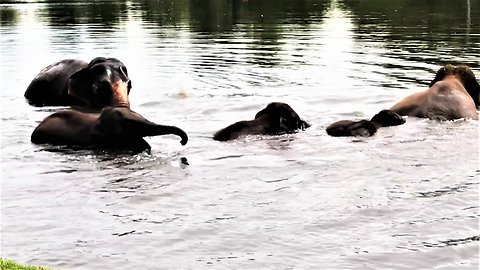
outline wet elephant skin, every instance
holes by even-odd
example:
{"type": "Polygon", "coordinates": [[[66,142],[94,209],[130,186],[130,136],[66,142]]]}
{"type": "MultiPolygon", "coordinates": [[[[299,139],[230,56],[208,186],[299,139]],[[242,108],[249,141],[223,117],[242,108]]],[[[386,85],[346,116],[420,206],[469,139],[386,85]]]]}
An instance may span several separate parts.
{"type": "Polygon", "coordinates": [[[36,106],[70,106],[74,105],[83,106],[100,109],[106,106],[129,106],[129,101],[128,97],[131,87],[131,82],[128,76],[127,68],[119,59],[111,58],[97,57],[89,63],[82,60],[74,59],[65,59],[50,65],[41,70],[39,74],[35,77],[27,88],[24,95],[29,104],[36,106]]]}

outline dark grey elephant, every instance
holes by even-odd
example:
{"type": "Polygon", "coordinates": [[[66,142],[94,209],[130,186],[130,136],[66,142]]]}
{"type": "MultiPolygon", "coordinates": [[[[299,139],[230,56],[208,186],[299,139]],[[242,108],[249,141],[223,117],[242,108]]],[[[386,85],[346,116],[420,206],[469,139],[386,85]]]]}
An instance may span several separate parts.
{"type": "Polygon", "coordinates": [[[299,129],[303,130],[311,126],[308,123],[301,119],[295,111],[286,103],[274,102],[269,104],[255,115],[255,119],[242,121],[237,122],[215,133],[213,139],[220,141],[225,141],[232,140],[244,135],[255,134],[277,134],[294,132],[299,129]]]}
{"type": "Polygon", "coordinates": [[[402,125],[405,121],[401,116],[410,116],[440,120],[452,120],[462,118],[478,119],[477,109],[480,104],[480,85],[471,69],[465,65],[461,65],[455,66],[448,63],[437,71],[435,77],[431,82],[428,89],[415,93],[404,98],[398,102],[388,110],[383,110],[376,115],[370,120],[350,121],[352,120],[342,120],[334,123],[327,127],[327,134],[334,136],[371,136],[376,133],[378,127],[402,125]]]}
{"type": "Polygon", "coordinates": [[[338,121],[328,126],[326,130],[327,134],[337,137],[342,136],[361,136],[366,137],[374,135],[380,127],[384,127],[401,125],[405,123],[405,119],[396,113],[389,110],[382,110],[377,114],[370,120],[358,120],[360,121],[344,120],[338,121]]]}
{"type": "Polygon", "coordinates": [[[98,113],[86,113],[71,109],[63,110],[55,113],[49,116],[42,121],[33,132],[31,136],[31,141],[36,144],[47,144],[73,146],[88,148],[93,148],[123,150],[128,150],[139,152],[146,150],[150,150],[150,145],[142,138],[148,136],[153,136],[169,134],[173,134],[181,137],[181,144],[184,145],[188,142],[188,135],[180,128],[173,126],[160,125],[149,121],[137,113],[132,111],[126,107],[105,107],[98,113]]]}
{"type": "Polygon", "coordinates": [[[31,105],[36,106],[68,106],[72,105],[87,106],[93,108],[102,108],[106,106],[129,106],[129,102],[128,95],[131,88],[131,84],[126,67],[122,62],[114,58],[109,58],[97,57],[89,63],[76,59],[68,59],[57,62],[44,68],[40,72],[32,81],[26,90],[24,96],[31,105]]]}

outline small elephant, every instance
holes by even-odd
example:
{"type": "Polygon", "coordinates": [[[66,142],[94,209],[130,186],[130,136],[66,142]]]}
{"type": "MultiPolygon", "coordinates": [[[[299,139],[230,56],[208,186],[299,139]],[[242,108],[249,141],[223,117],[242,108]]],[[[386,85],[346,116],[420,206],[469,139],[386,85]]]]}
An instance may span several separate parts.
{"type": "Polygon", "coordinates": [[[295,111],[286,103],[274,102],[267,105],[268,106],[257,113],[254,120],[243,121],[237,122],[225,128],[220,130],[214,134],[213,139],[219,141],[226,141],[236,139],[242,135],[257,134],[271,134],[269,135],[294,132],[299,129],[303,130],[311,126],[309,124],[301,119],[295,111]]]}
{"type": "Polygon", "coordinates": [[[361,120],[357,121],[347,120],[343,120],[336,122],[332,124],[327,127],[326,131],[328,135],[337,137],[342,136],[359,136],[368,137],[374,135],[380,127],[384,127],[401,125],[406,122],[401,116],[396,113],[389,110],[383,110],[378,113],[370,120],[361,120]]]}
{"type": "Polygon", "coordinates": [[[57,145],[78,146],[88,148],[95,148],[121,150],[128,150],[139,152],[151,149],[150,145],[142,138],[146,136],[153,136],[169,134],[173,134],[181,137],[181,144],[184,145],[188,142],[188,137],[186,133],[178,127],[172,126],[159,125],[149,121],[137,113],[132,111],[126,107],[105,107],[98,113],[86,113],[71,109],[63,110],[55,113],[49,116],[42,121],[33,132],[31,136],[31,141],[36,144],[50,144],[57,145]]]}
{"type": "Polygon", "coordinates": [[[405,123],[405,119],[398,114],[390,110],[383,110],[378,113],[372,117],[370,121],[374,123],[379,127],[385,127],[396,126],[401,125],[405,123]]]}
{"type": "Polygon", "coordinates": [[[477,108],[480,104],[480,85],[476,79],[474,74],[468,66],[464,65],[456,66],[448,64],[438,70],[428,89],[420,92],[415,93],[406,97],[389,109],[403,116],[412,116],[440,120],[452,120],[462,118],[478,119],[477,108]]]}
{"type": "Polygon", "coordinates": [[[75,105],[92,107],[90,108],[100,109],[107,106],[129,106],[129,102],[128,95],[132,86],[125,65],[117,59],[113,58],[109,58],[97,57],[89,63],[81,60],[73,59],[68,59],[57,62],[44,68],[32,81],[25,92],[24,96],[31,105],[36,106],[70,106],[75,105]]]}

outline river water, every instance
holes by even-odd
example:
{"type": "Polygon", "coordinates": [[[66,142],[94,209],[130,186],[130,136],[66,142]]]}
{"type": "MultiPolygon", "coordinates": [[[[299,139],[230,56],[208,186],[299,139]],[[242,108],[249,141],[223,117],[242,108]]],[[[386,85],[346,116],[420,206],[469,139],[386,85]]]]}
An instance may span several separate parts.
{"type": "Polygon", "coordinates": [[[480,1],[376,0],[298,0],[294,1],[224,0],[31,1],[0,1],[1,75],[1,258],[62,269],[479,269],[479,122],[470,120],[443,122],[411,118],[402,126],[382,129],[371,138],[336,138],[327,136],[324,129],[336,120],[369,118],[381,109],[388,108],[404,96],[427,87],[436,70],[446,63],[467,63],[480,77],[480,1]],[[79,58],[88,61],[98,56],[117,57],[127,66],[133,85],[130,97],[132,109],[157,123],[176,125],[189,133],[190,141],[183,147],[176,136],[148,137],[153,152],[134,155],[104,151],[86,151],[30,144],[30,135],[40,120],[60,108],[28,106],[23,97],[26,86],[43,67],[60,59],[79,58]],[[236,121],[252,119],[257,112],[272,101],[286,102],[313,126],[295,134],[272,136],[251,136],[222,144],[211,139],[214,132],[236,121]]]}

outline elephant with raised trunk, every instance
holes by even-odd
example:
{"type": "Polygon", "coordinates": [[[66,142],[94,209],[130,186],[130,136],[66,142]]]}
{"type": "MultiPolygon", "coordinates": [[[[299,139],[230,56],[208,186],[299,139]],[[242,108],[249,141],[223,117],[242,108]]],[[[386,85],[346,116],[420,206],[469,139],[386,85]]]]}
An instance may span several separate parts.
{"type": "Polygon", "coordinates": [[[121,150],[128,150],[139,152],[152,149],[150,146],[142,137],[170,134],[178,135],[181,139],[181,144],[184,145],[188,142],[188,135],[180,128],[173,126],[160,125],[149,121],[137,113],[132,111],[126,107],[106,107],[98,113],[88,113],[70,109],[57,112],[49,116],[42,121],[33,132],[31,136],[31,141],[36,144],[48,144],[74,146],[86,148],[93,148],[121,150]]]}

